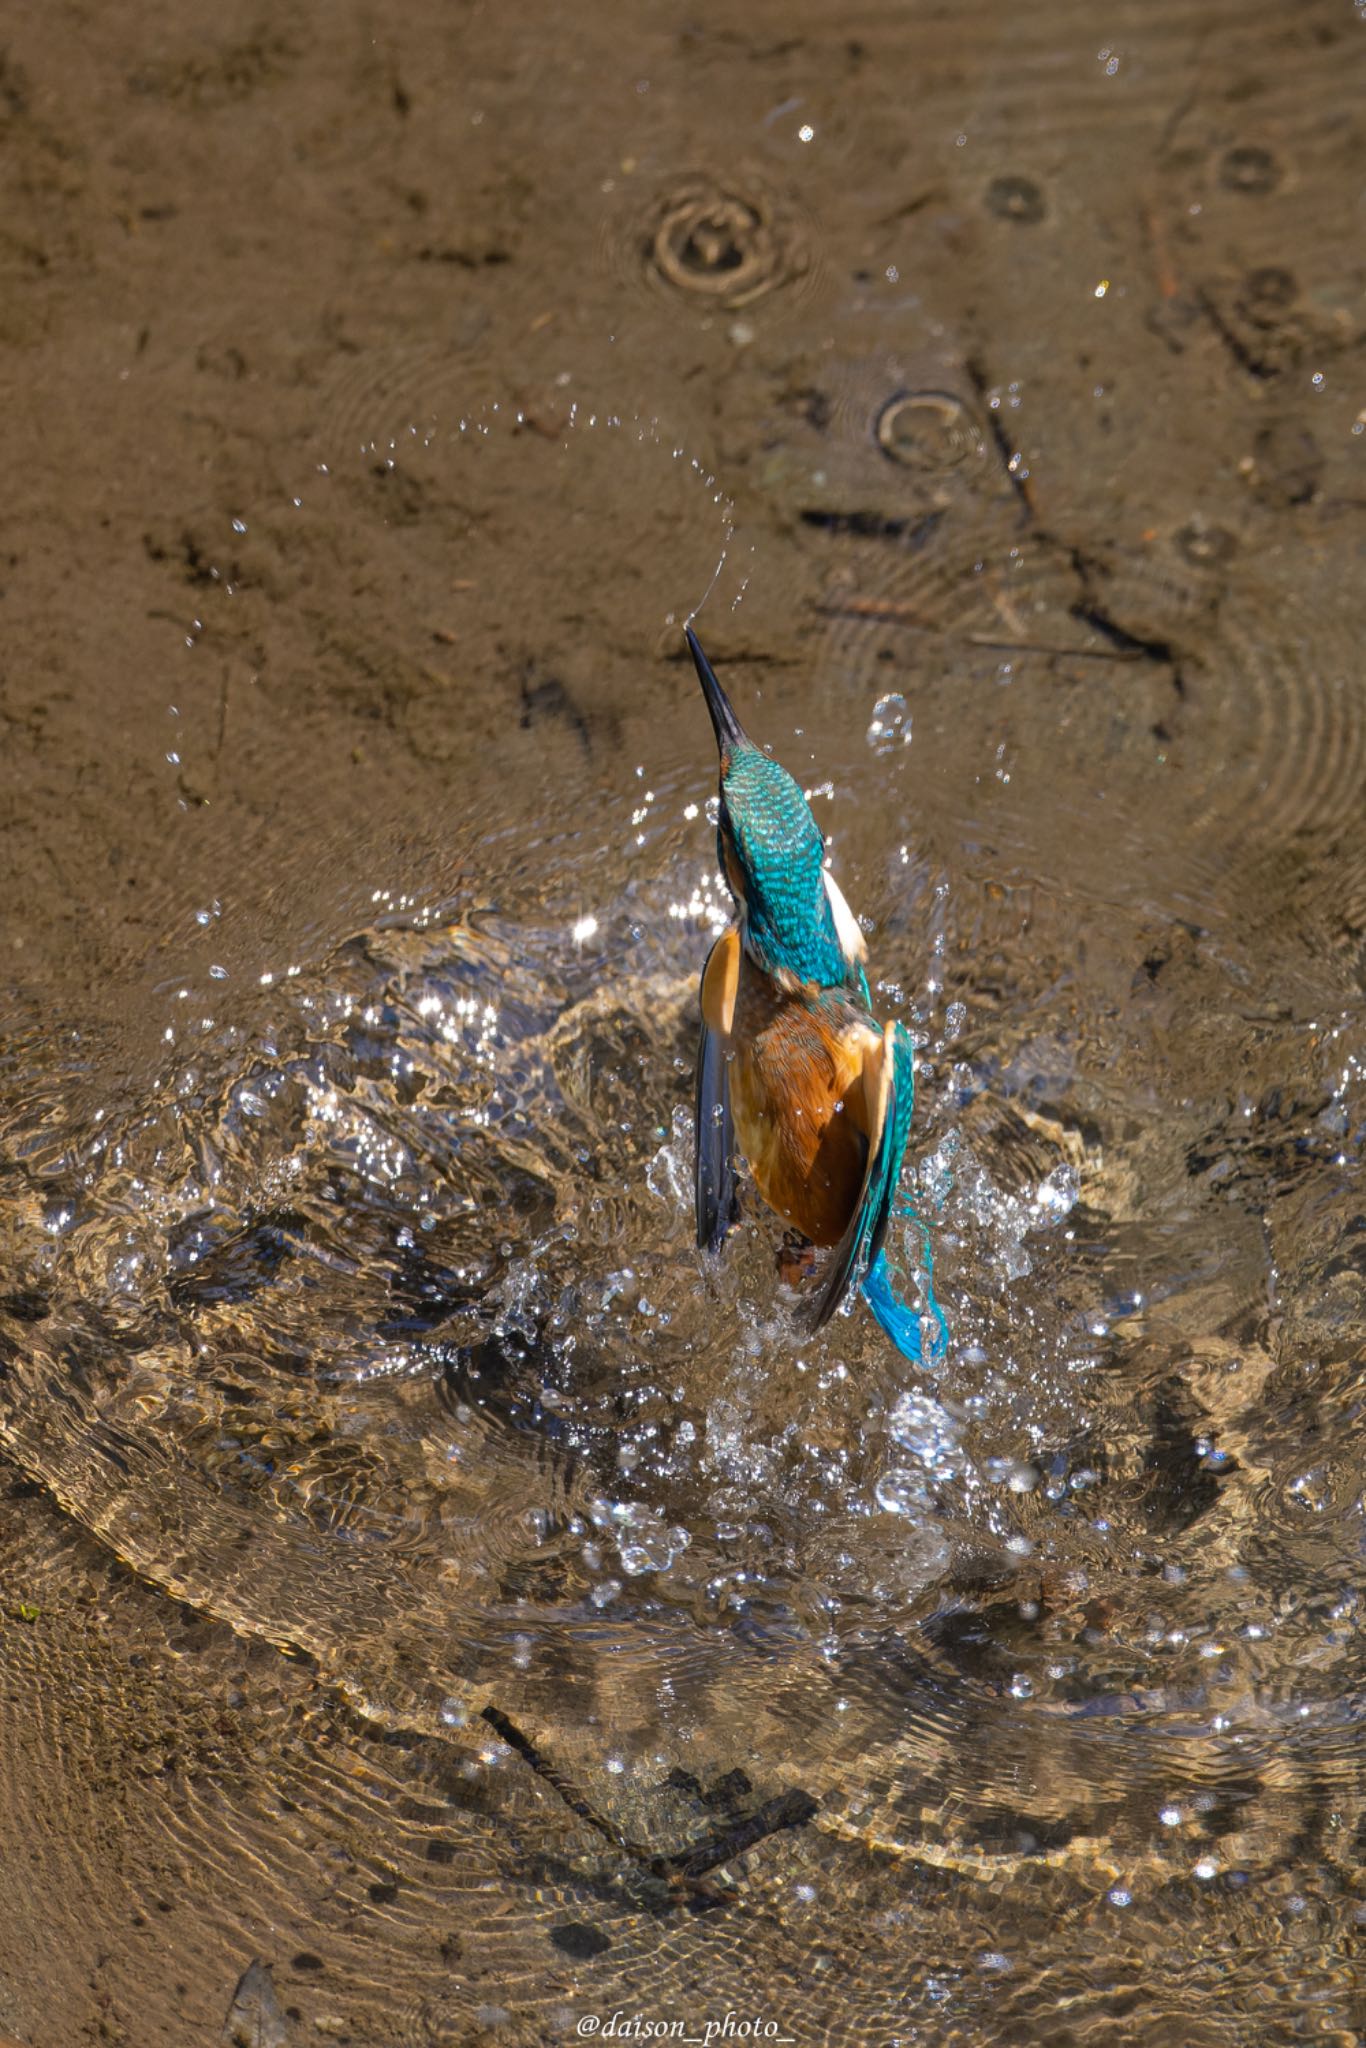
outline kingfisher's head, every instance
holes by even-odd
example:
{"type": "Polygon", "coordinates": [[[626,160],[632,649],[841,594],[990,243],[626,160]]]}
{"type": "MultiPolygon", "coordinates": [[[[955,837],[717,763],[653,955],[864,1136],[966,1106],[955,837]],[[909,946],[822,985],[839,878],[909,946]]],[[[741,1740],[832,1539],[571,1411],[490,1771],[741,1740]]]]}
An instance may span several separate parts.
{"type": "Polygon", "coordinates": [[[834,987],[859,981],[866,947],[861,929],[824,863],[824,840],[797,781],[746,736],[692,629],[684,629],[715,730],[720,762],[718,849],[721,865],[736,902],[744,946],[757,965],[780,981],[834,987]]]}

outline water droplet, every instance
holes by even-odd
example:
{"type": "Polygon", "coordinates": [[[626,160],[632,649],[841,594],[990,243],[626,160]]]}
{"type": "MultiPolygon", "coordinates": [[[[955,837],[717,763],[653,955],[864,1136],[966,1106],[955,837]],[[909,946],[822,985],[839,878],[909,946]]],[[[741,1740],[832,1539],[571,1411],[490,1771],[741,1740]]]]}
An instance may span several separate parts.
{"type": "Polygon", "coordinates": [[[895,1441],[913,1453],[927,1472],[937,1479],[949,1479],[958,1471],[962,1426],[942,1405],[927,1396],[908,1390],[898,1397],[889,1417],[889,1432],[895,1441]]]}
{"type": "Polygon", "coordinates": [[[875,1486],[875,1498],[879,1507],[890,1513],[909,1515],[926,1505],[929,1496],[923,1475],[903,1466],[895,1466],[883,1473],[875,1486]]]}
{"type": "Polygon", "coordinates": [[[912,721],[905,697],[899,693],[888,693],[876,701],[867,733],[868,743],[880,754],[890,753],[900,746],[909,745],[912,738],[912,721]]]}

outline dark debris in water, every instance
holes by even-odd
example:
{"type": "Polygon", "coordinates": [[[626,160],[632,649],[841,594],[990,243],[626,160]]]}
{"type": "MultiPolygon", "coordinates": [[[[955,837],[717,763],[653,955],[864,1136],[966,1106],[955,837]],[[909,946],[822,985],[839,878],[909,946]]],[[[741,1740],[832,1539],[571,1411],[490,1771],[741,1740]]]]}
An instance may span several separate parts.
{"type": "Polygon", "coordinates": [[[600,1929],[582,1921],[573,1921],[552,1926],[549,1931],[549,1939],[556,1948],[575,1961],[587,1961],[605,1953],[611,1948],[610,1938],[600,1929]]]}
{"type": "Polygon", "coordinates": [[[805,1826],[819,1810],[819,1799],[795,1787],[755,1804],[748,1775],[734,1770],[705,1791],[691,1774],[674,1770],[666,1781],[671,1789],[682,1792],[711,1822],[710,1831],[700,1840],[670,1853],[651,1850],[625,1836],[545,1753],[501,1711],[489,1705],[482,1710],[482,1718],[558,1796],[572,1812],[630,1861],[639,1876],[665,1886],[669,1900],[704,1908],[725,1903],[725,1895],[703,1884],[703,1880],[777,1833],[805,1826]]]}
{"type": "Polygon", "coordinates": [[[50,1312],[50,1305],[46,1297],[35,1291],[22,1290],[0,1295],[0,1312],[8,1315],[20,1323],[36,1323],[45,1320],[50,1312]]]}
{"type": "Polygon", "coordinates": [[[1156,1535],[1183,1533],[1216,1505],[1227,1474],[1236,1469],[1236,1460],[1225,1460],[1218,1473],[1209,1468],[1195,1438],[1200,1425],[1187,1391],[1174,1381],[1157,1391],[1151,1420],[1149,1442],[1144,1458],[1146,1479],[1144,1512],[1148,1528],[1156,1535]]]}
{"type": "Polygon", "coordinates": [[[222,2048],[288,2048],[291,2031],[276,1994],[270,1966],[257,1959],[246,1968],[236,1986],[221,2034],[222,2048]]]}

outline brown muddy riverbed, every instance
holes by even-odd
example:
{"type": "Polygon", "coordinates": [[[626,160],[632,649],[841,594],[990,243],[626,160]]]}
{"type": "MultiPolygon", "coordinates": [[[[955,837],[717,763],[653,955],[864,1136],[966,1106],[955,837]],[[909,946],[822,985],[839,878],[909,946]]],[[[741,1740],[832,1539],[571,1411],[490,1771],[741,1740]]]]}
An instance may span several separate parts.
{"type": "Polygon", "coordinates": [[[639,2023],[815,2043],[1262,2045],[1364,2041],[1366,1596],[1366,702],[1361,675],[1366,504],[1366,17],[1347,1],[810,9],[110,5],[15,11],[0,43],[0,373],[8,451],[0,557],[0,1556],[0,1857],[7,1876],[0,2030],[23,2044],[543,2043],[639,2023]],[[942,1368],[915,1372],[862,1312],[803,1339],[753,1202],[719,1275],[698,1263],[689,1208],[693,988],[724,907],[707,813],[715,755],[678,626],[707,593],[698,626],[744,717],[809,787],[846,895],[869,922],[876,1003],[922,1045],[913,1191],[953,1336],[942,1368]]]}

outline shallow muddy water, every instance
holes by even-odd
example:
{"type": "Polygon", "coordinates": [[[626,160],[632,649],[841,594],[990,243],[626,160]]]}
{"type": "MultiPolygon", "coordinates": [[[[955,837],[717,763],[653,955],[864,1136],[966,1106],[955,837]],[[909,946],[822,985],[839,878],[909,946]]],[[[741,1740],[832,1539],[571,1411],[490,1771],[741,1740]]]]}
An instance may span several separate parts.
{"type": "MultiPolygon", "coordinates": [[[[9,396],[12,483],[1,572],[6,1024],[0,1060],[0,1838],[12,1892],[0,2022],[21,2043],[534,2043],[624,2031],[814,2043],[1261,2044],[1365,2040],[1366,1646],[1366,699],[1362,688],[1364,64],[1360,7],[1095,6],[1032,9],[598,10],[586,21],[444,9],[64,13],[19,20],[0,68],[0,382],[9,396]],[[679,628],[697,623],[744,720],[804,782],[869,941],[876,1008],[914,1033],[920,1094],[908,1177],[951,1335],[941,1363],[912,1368],[862,1309],[807,1337],[754,1197],[719,1267],[693,1249],[691,1100],[697,972],[728,911],[708,815],[715,751],[679,628]]],[[[925,1242],[904,1220],[892,1252],[913,1297],[925,1242]]]]}

